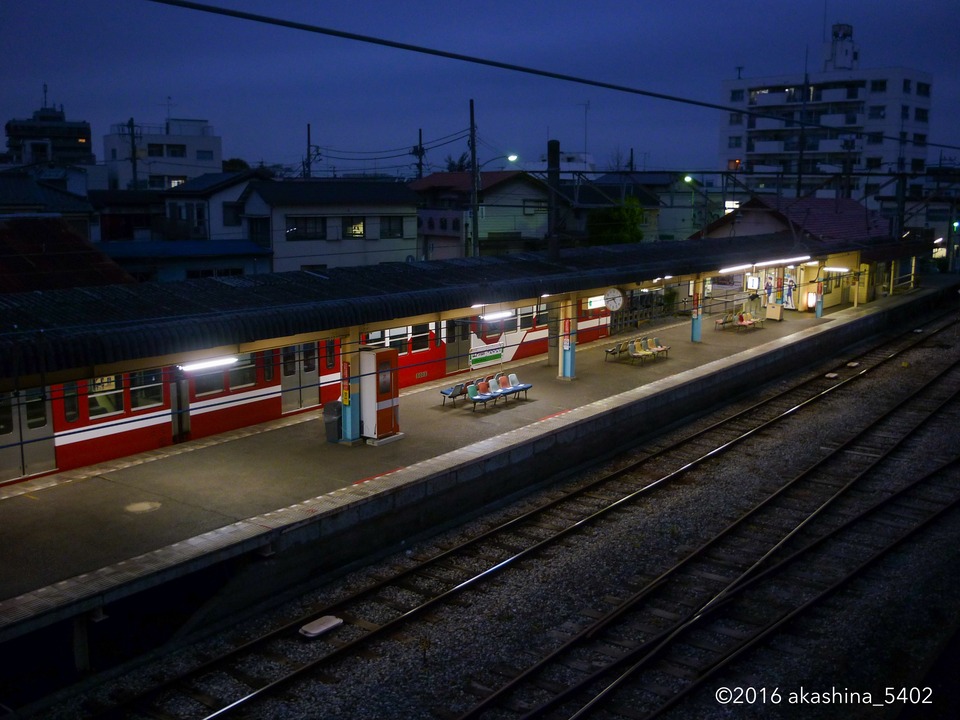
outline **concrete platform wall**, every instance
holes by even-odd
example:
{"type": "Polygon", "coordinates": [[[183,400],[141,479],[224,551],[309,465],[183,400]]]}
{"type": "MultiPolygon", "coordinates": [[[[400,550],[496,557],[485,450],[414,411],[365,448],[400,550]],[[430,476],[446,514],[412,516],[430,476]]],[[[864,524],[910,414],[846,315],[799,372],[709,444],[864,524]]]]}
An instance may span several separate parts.
{"type": "Polygon", "coordinates": [[[671,424],[701,413],[789,372],[795,372],[888,329],[908,323],[911,317],[955,300],[953,288],[897,301],[884,307],[869,306],[847,311],[848,316],[798,333],[606,399],[414,465],[377,482],[377,490],[365,498],[284,530],[273,546],[308,574],[329,571],[386,548],[396,549],[421,533],[531,488],[588,460],[657,432],[671,424]]]}

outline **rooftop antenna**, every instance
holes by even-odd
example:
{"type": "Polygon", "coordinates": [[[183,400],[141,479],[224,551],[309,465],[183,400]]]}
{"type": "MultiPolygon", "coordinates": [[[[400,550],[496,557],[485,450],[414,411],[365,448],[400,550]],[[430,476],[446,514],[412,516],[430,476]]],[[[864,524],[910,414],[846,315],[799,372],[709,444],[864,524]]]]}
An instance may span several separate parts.
{"type": "Polygon", "coordinates": [[[176,105],[172,101],[172,97],[168,95],[164,104],[167,108],[166,119],[169,120],[171,116],[171,108],[176,105]]]}

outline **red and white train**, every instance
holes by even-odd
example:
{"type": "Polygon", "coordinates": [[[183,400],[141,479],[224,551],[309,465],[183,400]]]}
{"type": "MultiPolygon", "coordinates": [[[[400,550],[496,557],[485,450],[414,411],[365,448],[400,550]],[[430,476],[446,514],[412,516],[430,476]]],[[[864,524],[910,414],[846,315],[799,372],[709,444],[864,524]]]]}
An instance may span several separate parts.
{"type": "MultiPolygon", "coordinates": [[[[259,423],[320,406],[341,396],[341,341],[327,340],[247,353],[217,361],[157,367],[0,394],[0,482],[81,467],[259,423]]],[[[363,345],[395,347],[399,353],[398,379],[400,388],[440,380],[448,376],[546,353],[548,332],[545,309],[532,306],[472,318],[414,325],[368,333],[360,338],[363,345]]],[[[608,334],[608,313],[603,307],[595,308],[584,298],[578,311],[578,342],[590,342],[608,334]]]]}

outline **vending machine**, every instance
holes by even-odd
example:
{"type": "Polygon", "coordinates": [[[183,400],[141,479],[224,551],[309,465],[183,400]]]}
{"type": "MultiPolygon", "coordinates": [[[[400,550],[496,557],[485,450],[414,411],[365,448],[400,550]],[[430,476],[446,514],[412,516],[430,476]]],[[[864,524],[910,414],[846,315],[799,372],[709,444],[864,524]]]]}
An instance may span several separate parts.
{"type": "Polygon", "coordinates": [[[359,352],[360,364],[360,435],[374,441],[379,441],[400,435],[399,418],[398,351],[392,348],[369,347],[361,347],[359,352]]]}

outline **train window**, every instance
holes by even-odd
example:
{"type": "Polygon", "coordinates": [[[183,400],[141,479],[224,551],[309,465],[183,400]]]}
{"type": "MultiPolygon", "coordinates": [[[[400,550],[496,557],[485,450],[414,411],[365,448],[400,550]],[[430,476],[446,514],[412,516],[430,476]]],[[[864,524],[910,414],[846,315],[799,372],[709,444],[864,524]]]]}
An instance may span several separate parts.
{"type": "Polygon", "coordinates": [[[317,351],[315,342],[303,344],[303,371],[309,373],[316,372],[317,368],[317,351]]]}
{"type": "Polygon", "coordinates": [[[429,341],[430,325],[426,323],[412,326],[411,351],[425,350],[429,348],[429,341]]]}
{"type": "Polygon", "coordinates": [[[297,374],[297,369],[296,346],[289,346],[282,349],[283,357],[283,375],[289,377],[297,374]]]}
{"type": "Polygon", "coordinates": [[[224,386],[224,374],[222,369],[214,369],[213,371],[201,374],[194,375],[194,386],[196,395],[210,394],[223,392],[224,386]]]}
{"type": "Polygon", "coordinates": [[[161,369],[153,369],[134,372],[130,373],[130,396],[132,409],[139,409],[163,404],[163,378],[161,369]]]}
{"type": "Polygon", "coordinates": [[[122,375],[110,375],[96,378],[88,382],[88,413],[91,418],[124,412],[122,375]]]}
{"type": "Polygon", "coordinates": [[[47,423],[47,417],[45,397],[42,390],[37,388],[32,388],[25,391],[24,403],[26,414],[26,423],[28,428],[35,429],[44,427],[47,423]]]}
{"type": "Polygon", "coordinates": [[[238,355],[238,361],[230,369],[229,374],[230,390],[242,387],[251,386],[256,384],[256,368],[254,362],[254,358],[252,353],[238,355]]]}
{"type": "Polygon", "coordinates": [[[367,334],[366,340],[365,344],[371,346],[378,346],[383,345],[384,335],[383,331],[373,331],[368,333],[367,334]]]}
{"type": "Polygon", "coordinates": [[[388,331],[388,347],[397,349],[399,354],[406,354],[408,350],[408,340],[409,328],[406,327],[402,328],[396,328],[388,331]]]}
{"type": "Polygon", "coordinates": [[[534,317],[535,308],[531,307],[523,308],[518,310],[519,318],[519,327],[522,329],[531,329],[534,325],[534,317]]]}
{"type": "Polygon", "coordinates": [[[79,418],[79,396],[77,382],[68,382],[63,385],[63,399],[64,417],[67,422],[76,422],[79,418]]]}
{"type": "Polygon", "coordinates": [[[332,369],[336,367],[336,343],[332,340],[325,341],[325,365],[326,369],[332,369]]]}
{"type": "Polygon", "coordinates": [[[11,434],[13,430],[13,423],[12,400],[9,395],[5,394],[0,397],[0,435],[4,435],[11,434]]]}
{"type": "Polygon", "coordinates": [[[264,381],[269,383],[273,381],[275,371],[274,364],[276,360],[276,350],[267,350],[262,353],[263,373],[264,381]]]}

